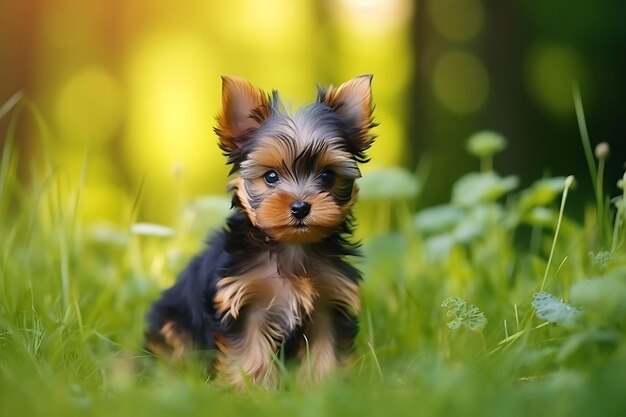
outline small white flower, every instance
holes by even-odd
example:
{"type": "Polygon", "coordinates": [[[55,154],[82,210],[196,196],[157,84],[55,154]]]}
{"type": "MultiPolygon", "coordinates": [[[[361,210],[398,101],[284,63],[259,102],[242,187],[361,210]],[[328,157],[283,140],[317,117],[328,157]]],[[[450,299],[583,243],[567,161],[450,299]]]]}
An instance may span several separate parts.
{"type": "Polygon", "coordinates": [[[546,292],[542,291],[537,293],[533,297],[532,306],[535,308],[537,317],[541,319],[567,327],[574,325],[579,316],[581,311],[577,308],[571,306],[558,299],[554,296],[546,292]]]}
{"type": "Polygon", "coordinates": [[[156,224],[148,223],[136,223],[131,226],[131,233],[137,235],[146,236],[169,237],[173,236],[175,232],[171,228],[164,226],[156,224]]]}
{"type": "Polygon", "coordinates": [[[601,251],[597,253],[589,252],[589,256],[591,260],[593,265],[596,266],[605,267],[610,260],[611,258],[611,254],[610,252],[605,250],[601,250],[601,251]]]}

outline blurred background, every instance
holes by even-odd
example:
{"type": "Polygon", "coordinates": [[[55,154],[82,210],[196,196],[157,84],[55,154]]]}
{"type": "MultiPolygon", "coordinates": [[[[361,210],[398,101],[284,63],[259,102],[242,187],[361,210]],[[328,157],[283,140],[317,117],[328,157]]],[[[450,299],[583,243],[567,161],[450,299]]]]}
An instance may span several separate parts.
{"type": "MultiPolygon", "coordinates": [[[[265,90],[278,89],[292,109],[315,98],[315,84],[337,84],[362,73],[372,73],[379,139],[371,151],[373,166],[401,165],[413,171],[427,154],[431,169],[419,205],[432,205],[449,199],[451,185],[461,174],[478,169],[478,161],[467,154],[464,143],[471,134],[484,129],[498,131],[508,139],[508,149],[494,160],[496,171],[521,176],[523,186],[544,175],[576,175],[583,190],[591,188],[574,110],[572,86],[579,84],[592,142],[608,141],[612,147],[606,176],[608,193],[616,194],[616,178],[621,177],[626,157],[626,29],[623,22],[626,8],[620,0],[541,0],[529,1],[499,0],[239,0],[219,1],[161,0],[0,0],[0,106],[17,92],[25,94],[21,103],[0,121],[0,144],[12,140],[19,155],[19,176],[27,185],[50,173],[43,167],[52,167],[69,191],[83,185],[82,216],[89,221],[127,224],[135,206],[138,220],[173,224],[182,201],[225,191],[227,171],[212,128],[220,104],[221,74],[239,74],[265,90]]],[[[592,194],[577,193],[592,200],[592,194]]]]}

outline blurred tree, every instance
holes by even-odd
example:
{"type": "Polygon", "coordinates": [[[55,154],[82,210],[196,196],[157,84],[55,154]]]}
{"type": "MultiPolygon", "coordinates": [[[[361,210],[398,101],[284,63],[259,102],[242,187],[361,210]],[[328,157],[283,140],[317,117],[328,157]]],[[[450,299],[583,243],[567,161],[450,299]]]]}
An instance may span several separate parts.
{"type": "MultiPolygon", "coordinates": [[[[556,175],[575,174],[584,191],[590,187],[571,97],[571,84],[575,79],[580,85],[592,142],[606,141],[612,146],[606,174],[607,191],[615,193],[614,180],[621,175],[626,154],[623,75],[626,71],[626,29],[622,23],[624,7],[618,0],[551,1],[439,0],[362,0],[320,1],[258,0],[208,1],[132,1],[33,0],[4,3],[0,19],[0,57],[2,64],[0,103],[22,89],[49,126],[48,153],[69,189],[78,183],[88,155],[86,190],[83,206],[87,218],[128,222],[133,201],[143,183],[143,197],[140,214],[145,220],[172,223],[182,202],[202,194],[224,192],[226,169],[212,133],[213,117],[219,109],[219,74],[240,74],[266,90],[278,89],[297,106],[314,98],[314,84],[339,83],[362,73],[373,73],[379,139],[372,150],[373,165],[404,164],[412,168],[424,153],[432,153],[434,165],[421,202],[428,205],[448,199],[452,182],[464,172],[478,169],[477,163],[464,150],[465,139],[478,130],[491,129],[508,137],[509,148],[495,159],[495,168],[506,174],[517,173],[525,184],[548,171],[556,175]]],[[[36,157],[43,144],[32,113],[22,112],[16,137],[22,157],[21,172],[24,179],[45,169],[36,157]]],[[[9,117],[0,120],[0,143],[5,141],[9,117]]],[[[574,199],[589,195],[582,192],[573,194],[574,199]]]]}
{"type": "MultiPolygon", "coordinates": [[[[574,173],[583,189],[572,197],[576,200],[587,199],[591,185],[588,175],[575,116],[572,94],[573,82],[580,83],[589,130],[593,143],[607,141],[611,144],[612,156],[606,176],[610,192],[616,192],[613,181],[621,175],[626,154],[626,122],[622,114],[624,106],[624,74],[626,70],[626,31],[618,16],[623,16],[624,6],[618,1],[545,2],[425,0],[418,3],[413,33],[413,42],[416,61],[410,107],[414,109],[408,129],[415,155],[411,163],[416,163],[419,155],[426,151],[434,152],[434,165],[423,203],[428,204],[444,201],[449,195],[450,185],[461,173],[478,167],[463,150],[463,141],[476,130],[489,129],[501,132],[509,139],[509,149],[496,159],[496,167],[506,173],[519,173],[526,184],[546,171],[561,175],[574,173]],[[433,89],[437,59],[452,50],[461,50],[474,54],[485,65],[489,82],[488,96],[483,107],[473,112],[463,113],[452,111],[439,101],[433,89]],[[484,21],[472,38],[459,27],[481,14],[471,8],[477,8],[484,13],[484,21]]],[[[467,85],[457,82],[457,94],[462,94],[467,85]]],[[[456,76],[463,80],[464,67],[459,67],[456,76]]]]}

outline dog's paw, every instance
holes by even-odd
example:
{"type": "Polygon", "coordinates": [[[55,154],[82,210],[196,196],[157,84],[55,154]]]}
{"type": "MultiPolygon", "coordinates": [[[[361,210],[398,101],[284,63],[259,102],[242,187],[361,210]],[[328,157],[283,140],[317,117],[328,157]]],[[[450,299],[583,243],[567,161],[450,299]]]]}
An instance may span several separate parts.
{"type": "Polygon", "coordinates": [[[191,345],[191,339],[189,335],[178,327],[174,321],[168,321],[156,332],[147,336],[147,346],[149,350],[157,355],[166,357],[174,361],[181,361],[185,356],[191,345]]]}

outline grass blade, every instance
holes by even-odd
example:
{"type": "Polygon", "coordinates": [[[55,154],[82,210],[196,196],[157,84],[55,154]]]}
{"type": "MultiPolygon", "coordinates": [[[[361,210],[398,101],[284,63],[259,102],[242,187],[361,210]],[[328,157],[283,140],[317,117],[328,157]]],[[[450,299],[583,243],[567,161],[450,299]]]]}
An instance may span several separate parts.
{"type": "Polygon", "coordinates": [[[0,107],[0,119],[2,118],[9,112],[19,103],[23,96],[23,92],[19,91],[15,93],[0,107]]]}

